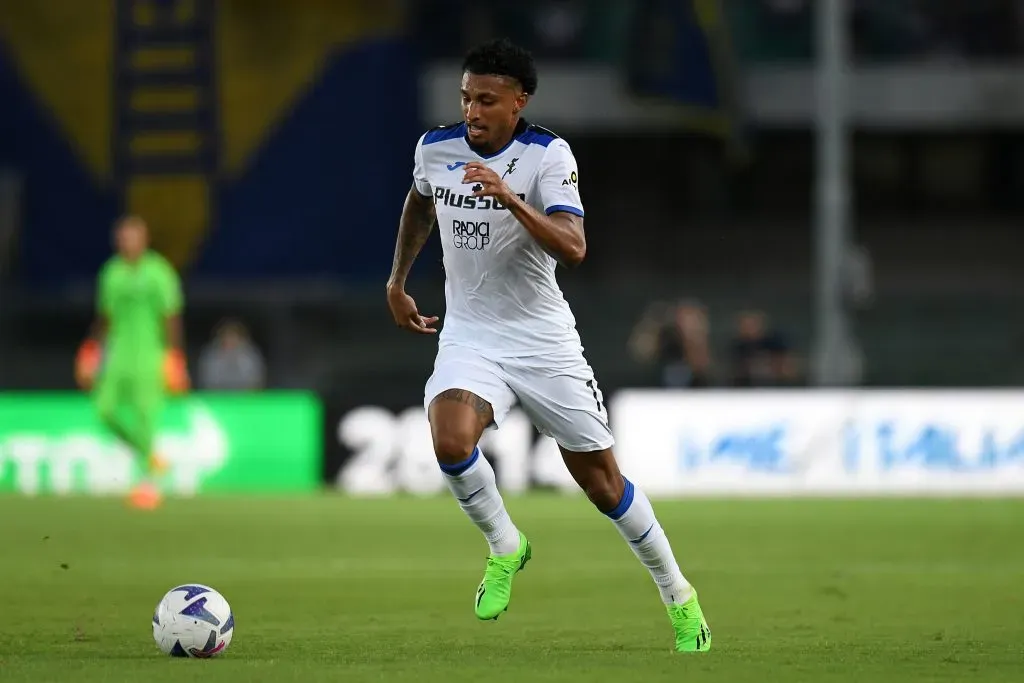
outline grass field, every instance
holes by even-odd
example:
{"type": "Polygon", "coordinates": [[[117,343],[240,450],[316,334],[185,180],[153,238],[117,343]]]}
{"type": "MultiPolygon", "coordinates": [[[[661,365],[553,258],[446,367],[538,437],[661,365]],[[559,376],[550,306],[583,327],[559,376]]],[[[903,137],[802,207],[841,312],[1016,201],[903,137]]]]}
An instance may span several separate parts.
{"type": "Polygon", "coordinates": [[[235,681],[281,683],[289,681],[486,681],[743,682],[1024,681],[1024,501],[655,501],[687,576],[697,586],[714,634],[712,653],[682,656],[671,652],[672,634],[655,589],[611,524],[580,498],[537,496],[508,500],[513,517],[534,543],[534,560],[517,579],[511,610],[496,623],[478,623],[471,608],[487,547],[450,499],[354,500],[327,496],[310,499],[203,499],[176,501],[153,513],[128,512],[117,500],[0,498],[0,682],[101,681],[235,681]],[[185,582],[209,583],[227,595],[237,617],[234,641],[224,656],[210,661],[169,659],[152,642],[150,620],[155,603],[167,589],[185,582]]]}

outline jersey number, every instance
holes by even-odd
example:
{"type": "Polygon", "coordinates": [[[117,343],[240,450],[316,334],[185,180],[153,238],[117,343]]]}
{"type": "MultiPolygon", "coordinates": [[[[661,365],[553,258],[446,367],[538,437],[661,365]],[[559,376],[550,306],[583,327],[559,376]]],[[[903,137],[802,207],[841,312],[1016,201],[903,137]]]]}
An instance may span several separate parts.
{"type": "Polygon", "coordinates": [[[601,399],[601,395],[600,395],[595,382],[593,379],[587,380],[586,385],[590,388],[597,406],[598,413],[606,412],[601,399]]]}

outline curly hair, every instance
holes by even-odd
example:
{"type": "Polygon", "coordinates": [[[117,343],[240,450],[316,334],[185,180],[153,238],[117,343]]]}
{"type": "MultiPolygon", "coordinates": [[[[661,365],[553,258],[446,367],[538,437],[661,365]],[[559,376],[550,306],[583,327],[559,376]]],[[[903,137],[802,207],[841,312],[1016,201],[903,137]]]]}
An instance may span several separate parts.
{"type": "Polygon", "coordinates": [[[505,37],[475,47],[466,56],[463,63],[463,71],[478,75],[493,75],[510,77],[518,81],[524,92],[532,96],[536,91],[538,81],[536,67],[532,56],[527,50],[514,44],[505,37]]]}

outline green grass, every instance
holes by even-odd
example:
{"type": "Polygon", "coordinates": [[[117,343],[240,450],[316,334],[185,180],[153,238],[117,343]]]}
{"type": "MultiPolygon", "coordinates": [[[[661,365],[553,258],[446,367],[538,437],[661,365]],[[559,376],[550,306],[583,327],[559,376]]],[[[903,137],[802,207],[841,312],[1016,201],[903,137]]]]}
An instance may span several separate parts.
{"type": "Polygon", "coordinates": [[[513,517],[534,543],[534,560],[516,580],[512,609],[496,623],[477,623],[471,608],[487,547],[451,499],[354,500],[328,496],[305,499],[202,499],[173,501],[153,514],[128,511],[116,500],[0,497],[0,681],[147,681],[235,681],[281,683],[292,681],[474,681],[749,682],[1024,681],[1024,500],[695,501],[655,503],[685,572],[698,589],[714,634],[714,651],[704,656],[671,653],[672,634],[655,587],[608,521],[580,498],[537,496],[508,500],[513,517]],[[207,582],[222,591],[234,607],[237,625],[234,641],[223,657],[213,660],[175,660],[161,655],[152,642],[150,620],[155,603],[168,588],[184,582],[207,582]]]}

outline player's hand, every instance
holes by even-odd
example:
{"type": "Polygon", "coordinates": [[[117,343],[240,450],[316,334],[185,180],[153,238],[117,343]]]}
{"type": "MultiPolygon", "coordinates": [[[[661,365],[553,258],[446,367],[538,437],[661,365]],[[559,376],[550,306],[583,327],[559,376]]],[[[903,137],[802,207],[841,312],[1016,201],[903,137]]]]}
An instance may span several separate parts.
{"type": "Polygon", "coordinates": [[[389,287],[387,296],[389,307],[396,323],[400,327],[407,330],[423,334],[434,334],[437,330],[432,326],[440,319],[436,316],[420,316],[415,300],[403,290],[389,287]]]}
{"type": "Polygon", "coordinates": [[[191,386],[190,379],[187,368],[187,362],[184,353],[179,349],[170,349],[165,353],[163,368],[165,383],[169,392],[173,394],[183,394],[188,392],[191,386]]]}
{"type": "Polygon", "coordinates": [[[98,342],[90,339],[81,344],[76,354],[75,363],[75,379],[78,386],[84,390],[90,389],[93,385],[100,366],[102,362],[102,348],[98,342]]]}
{"type": "Polygon", "coordinates": [[[503,205],[508,206],[516,196],[495,171],[484,164],[479,162],[471,162],[465,165],[465,173],[462,183],[467,184],[473,184],[473,197],[493,196],[498,199],[503,205]]]}

